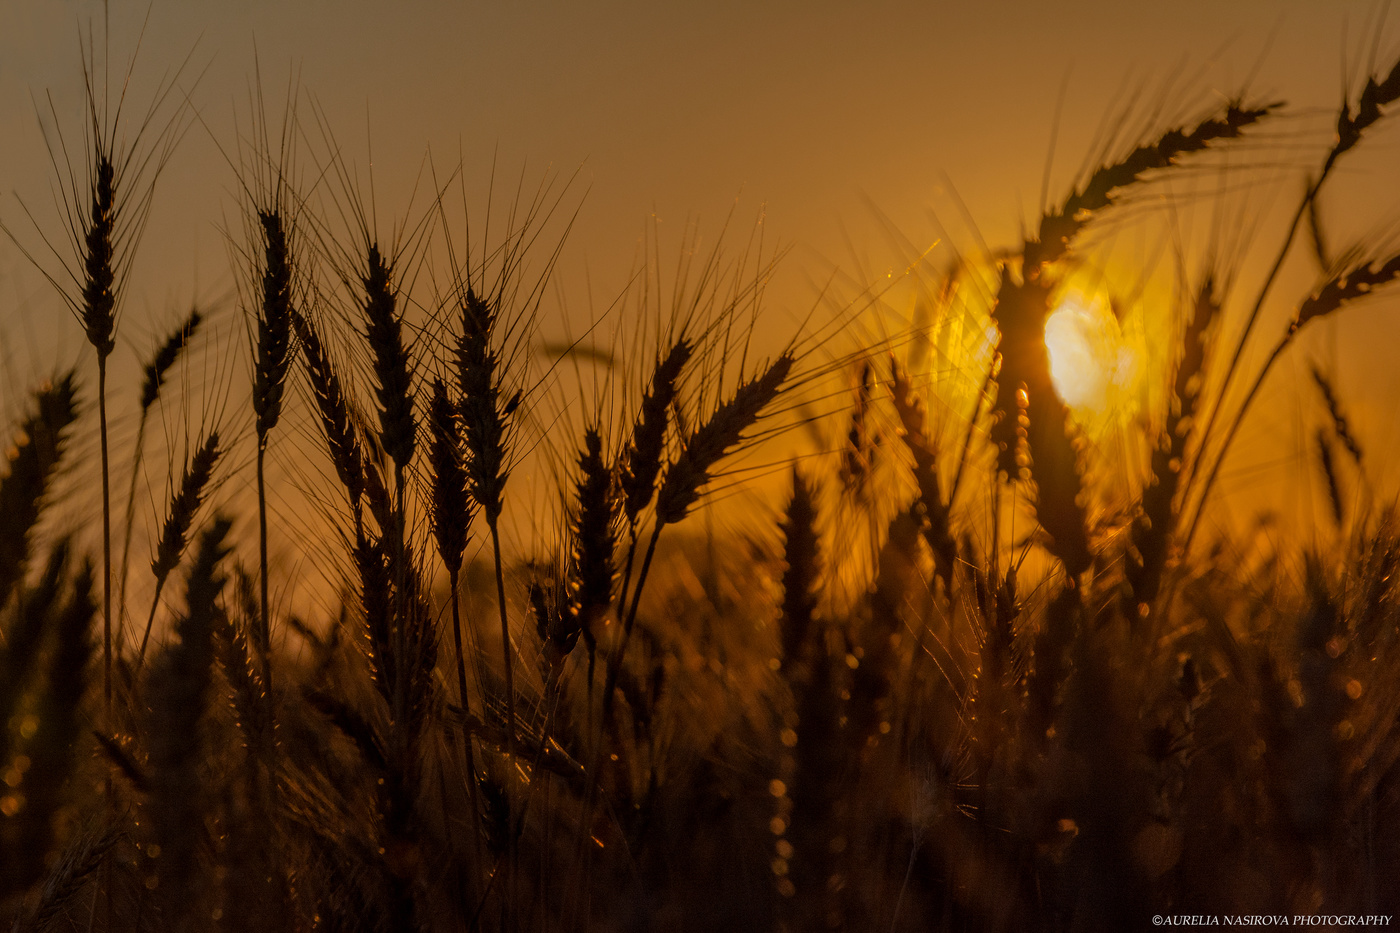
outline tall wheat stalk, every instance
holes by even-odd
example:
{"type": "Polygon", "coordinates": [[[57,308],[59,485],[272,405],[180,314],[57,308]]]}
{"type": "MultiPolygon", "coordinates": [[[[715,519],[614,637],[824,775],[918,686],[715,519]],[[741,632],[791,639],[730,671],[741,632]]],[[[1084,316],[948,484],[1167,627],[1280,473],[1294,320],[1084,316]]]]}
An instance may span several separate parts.
{"type": "Polygon", "coordinates": [[[170,370],[190,343],[203,320],[203,313],[196,304],[175,332],[171,333],[143,368],[143,379],[139,404],[140,412],[132,456],[131,475],[128,486],[121,563],[118,579],[118,610],[122,618],[121,625],[125,625],[126,597],[131,540],[134,524],[136,491],[143,459],[145,434],[151,410],[159,400],[170,370]]]}
{"type": "Polygon", "coordinates": [[[1215,398],[1215,403],[1201,433],[1201,449],[1186,490],[1194,496],[1194,510],[1186,524],[1184,548],[1189,548],[1219,472],[1239,427],[1273,366],[1292,343],[1299,330],[1314,318],[1329,314],[1400,275],[1397,257],[1379,258],[1335,269],[1311,297],[1300,304],[1284,335],[1276,343],[1222,432],[1203,482],[1196,482],[1209,453],[1205,445],[1215,441],[1217,422],[1228,401],[1228,392],[1240,368],[1240,362],[1261,312],[1286,261],[1304,218],[1311,216],[1319,193],[1342,156],[1353,149],[1382,117],[1384,108],[1400,100],[1400,61],[1396,62],[1384,79],[1369,77],[1353,111],[1350,101],[1345,99],[1337,119],[1335,140],[1325,156],[1322,167],[1301,198],[1271,266],[1255,297],[1215,398]]]}

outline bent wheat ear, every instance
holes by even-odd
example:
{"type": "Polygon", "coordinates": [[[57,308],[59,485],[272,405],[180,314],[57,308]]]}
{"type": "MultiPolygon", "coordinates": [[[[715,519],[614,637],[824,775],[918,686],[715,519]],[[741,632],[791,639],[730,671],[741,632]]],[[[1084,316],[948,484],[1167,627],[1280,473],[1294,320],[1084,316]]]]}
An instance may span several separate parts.
{"type": "Polygon", "coordinates": [[[214,468],[220,456],[218,432],[211,432],[186,466],[178,490],[173,498],[156,555],[152,562],[152,572],[158,581],[163,581],[176,566],[184,549],[195,514],[202,503],[214,468]]]}
{"type": "Polygon", "coordinates": [[[1249,109],[1232,102],[1222,115],[1204,120],[1188,132],[1184,128],[1170,130],[1153,142],[1138,147],[1118,162],[1098,168],[1088,180],[1083,189],[1072,193],[1058,210],[1041,218],[1037,239],[1027,243],[1024,252],[1025,277],[1033,279],[1040,267],[1062,258],[1074,236],[1087,224],[1093,213],[1112,205],[1116,191],[1139,182],[1145,173],[1173,165],[1180,156],[1205,150],[1214,142],[1240,138],[1242,129],[1263,119],[1279,107],[1277,103],[1249,109]]]}
{"type": "Polygon", "coordinates": [[[609,661],[603,696],[604,721],[610,718],[622,663],[635,622],[645,584],[661,533],[666,526],[681,521],[699,498],[716,464],[744,440],[743,433],[754,424],[780,391],[795,362],[792,354],[784,352],[763,373],[739,385],[732,397],[718,407],[708,420],[691,434],[680,455],[668,468],[656,497],[656,519],[623,623],[623,636],[609,661]]]}
{"type": "Polygon", "coordinates": [[[698,499],[716,464],[743,440],[743,432],[750,428],[776,396],[790,373],[795,361],[791,354],[784,352],[762,374],[740,385],[730,399],[719,406],[709,419],[691,434],[678,458],[669,466],[657,497],[656,512],[658,524],[673,524],[683,519],[698,499]]]}
{"type": "Polygon", "coordinates": [[[1391,282],[1400,277],[1400,252],[1384,260],[1376,260],[1359,263],[1343,269],[1330,276],[1319,288],[1300,304],[1289,330],[1297,331],[1313,320],[1335,312],[1351,302],[1367,296],[1376,289],[1391,282]]]}
{"type": "Polygon", "coordinates": [[[39,518],[49,486],[62,454],[66,432],[77,416],[74,374],[70,371],[55,384],[41,389],[35,397],[35,412],[23,421],[8,454],[9,472],[0,483],[0,527],[6,531],[0,537],[0,606],[4,605],[10,592],[23,577],[29,558],[30,534],[39,518]]]}
{"type": "Polygon", "coordinates": [[[1380,108],[1400,100],[1400,61],[1396,61],[1386,78],[1378,82],[1374,76],[1369,78],[1358,100],[1356,112],[1352,113],[1349,104],[1344,104],[1338,116],[1337,129],[1337,140],[1334,146],[1331,160],[1352,148],[1360,141],[1364,132],[1380,119],[1382,113],[1380,108]]]}
{"type": "Polygon", "coordinates": [[[144,415],[157,401],[169,371],[193,338],[203,320],[202,313],[196,305],[177,330],[166,339],[143,369],[143,379],[140,401],[140,407],[144,415]]]}

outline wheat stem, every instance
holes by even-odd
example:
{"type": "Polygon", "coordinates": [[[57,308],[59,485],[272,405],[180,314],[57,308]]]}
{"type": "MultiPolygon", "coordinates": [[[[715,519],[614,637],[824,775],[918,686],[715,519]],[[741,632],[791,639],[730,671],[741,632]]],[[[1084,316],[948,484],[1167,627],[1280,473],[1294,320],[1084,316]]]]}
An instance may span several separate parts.
{"type": "Polygon", "coordinates": [[[98,389],[103,511],[103,686],[105,720],[110,727],[112,715],[112,696],[111,543],[111,513],[109,467],[109,449],[106,396],[107,355],[98,354],[99,382],[98,389]]]}

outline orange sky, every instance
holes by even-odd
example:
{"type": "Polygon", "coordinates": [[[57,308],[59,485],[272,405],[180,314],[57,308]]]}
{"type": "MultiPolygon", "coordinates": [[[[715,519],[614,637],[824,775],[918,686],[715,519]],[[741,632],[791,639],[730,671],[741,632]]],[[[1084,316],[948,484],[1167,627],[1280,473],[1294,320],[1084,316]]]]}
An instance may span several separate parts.
{"type": "MultiPolygon", "coordinates": [[[[881,231],[877,210],[914,243],[929,244],[939,235],[930,211],[950,225],[962,248],[974,246],[951,192],[955,189],[989,242],[1010,245],[1036,209],[1062,91],[1051,196],[1068,189],[1114,103],[1140,84],[1143,102],[1166,101],[1170,115],[1191,116],[1246,87],[1259,99],[1287,99],[1306,118],[1281,126],[1278,154],[1299,179],[1328,140],[1316,121],[1367,68],[1374,44],[1387,65],[1400,47],[1395,19],[1377,33],[1378,4],[1343,0],[1188,0],[1160,3],[1065,0],[1061,2],[710,2],[685,5],[637,2],[499,4],[344,0],[155,0],[137,69],[137,90],[193,52],[182,82],[201,117],[167,168],[130,287],[118,364],[130,367],[190,299],[221,294],[233,285],[222,224],[237,221],[233,176],[218,152],[232,141],[235,112],[245,114],[256,59],[271,97],[296,68],[303,93],[323,107],[350,159],[363,165],[371,144],[380,213],[399,211],[426,150],[449,162],[462,152],[470,185],[483,192],[493,158],[502,178],[579,173],[570,191],[583,206],[559,269],[559,291],[581,316],[614,300],[626,279],[649,215],[658,217],[663,241],[677,245],[687,217],[714,233],[739,197],[735,226],[743,234],[763,208],[766,240],[794,250],[768,300],[784,324],[803,314],[834,265],[855,280],[902,267],[881,231]]],[[[75,131],[83,108],[78,33],[102,21],[102,3],[30,1],[0,4],[0,221],[29,232],[17,194],[53,232],[52,174],[35,117],[36,102],[51,94],[61,122],[75,131]]],[[[12,416],[18,389],[85,352],[81,335],[31,267],[0,237],[0,398],[12,416]]],[[[1373,309],[1304,348],[1325,361],[1344,360],[1342,383],[1383,454],[1400,442],[1388,413],[1400,381],[1372,348],[1398,332],[1373,309]]],[[[1400,134],[1382,131],[1341,175],[1330,207],[1339,240],[1371,234],[1384,219],[1398,217],[1400,134]]],[[[113,0],[111,48],[128,57],[147,7],[113,0]]],[[[1265,416],[1251,429],[1261,436],[1288,422],[1265,416]]]]}

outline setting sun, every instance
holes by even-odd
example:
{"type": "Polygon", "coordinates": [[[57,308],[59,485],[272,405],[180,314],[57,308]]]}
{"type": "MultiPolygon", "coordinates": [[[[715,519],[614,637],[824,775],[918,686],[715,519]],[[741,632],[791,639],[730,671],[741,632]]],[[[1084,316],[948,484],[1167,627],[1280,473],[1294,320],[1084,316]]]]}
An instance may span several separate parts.
{"type": "Polygon", "coordinates": [[[1138,351],[1126,342],[1117,320],[1104,302],[1090,300],[1072,293],[1062,300],[1045,324],[1045,341],[1050,358],[1051,374],[1056,391],[1070,408],[1086,412],[1100,412],[1124,403],[1140,371],[1138,351]]]}

